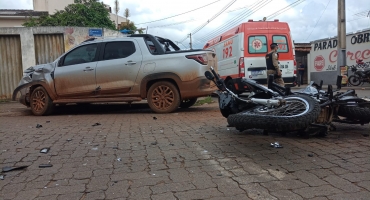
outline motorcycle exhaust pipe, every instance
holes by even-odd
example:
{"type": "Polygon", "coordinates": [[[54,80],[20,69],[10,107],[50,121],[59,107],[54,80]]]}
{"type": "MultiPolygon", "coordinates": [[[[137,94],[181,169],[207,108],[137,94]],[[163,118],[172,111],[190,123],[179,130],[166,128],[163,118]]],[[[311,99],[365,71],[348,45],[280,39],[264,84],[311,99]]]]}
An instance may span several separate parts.
{"type": "Polygon", "coordinates": [[[260,104],[268,106],[279,106],[283,103],[282,102],[281,100],[265,99],[261,99],[253,98],[251,99],[250,99],[253,103],[260,104]]]}

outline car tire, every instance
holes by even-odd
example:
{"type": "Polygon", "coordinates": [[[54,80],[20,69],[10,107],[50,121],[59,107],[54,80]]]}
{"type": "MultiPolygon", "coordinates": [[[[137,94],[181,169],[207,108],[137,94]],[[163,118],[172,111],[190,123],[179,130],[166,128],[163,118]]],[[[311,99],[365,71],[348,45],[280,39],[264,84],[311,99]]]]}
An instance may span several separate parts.
{"type": "Polygon", "coordinates": [[[35,88],[32,93],[30,99],[30,105],[32,113],[37,116],[45,116],[51,114],[54,108],[52,101],[47,92],[42,86],[38,86],[40,87],[35,88]]]}
{"type": "Polygon", "coordinates": [[[176,86],[173,84],[167,81],[161,81],[153,84],[149,89],[147,95],[147,100],[150,107],[154,112],[159,113],[169,113],[174,111],[179,107],[181,102],[180,99],[180,95],[178,90],[176,86]]]}
{"type": "Polygon", "coordinates": [[[184,108],[188,108],[192,106],[197,102],[197,98],[191,98],[193,99],[188,99],[182,100],[179,107],[184,108]]]}

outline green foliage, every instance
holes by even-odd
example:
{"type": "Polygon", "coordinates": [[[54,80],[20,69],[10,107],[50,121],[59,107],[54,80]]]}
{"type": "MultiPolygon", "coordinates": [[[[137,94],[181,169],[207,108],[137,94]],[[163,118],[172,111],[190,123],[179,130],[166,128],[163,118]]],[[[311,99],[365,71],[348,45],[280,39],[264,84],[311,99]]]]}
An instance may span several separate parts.
{"type": "Polygon", "coordinates": [[[99,2],[96,0],[75,0],[76,4],[71,4],[66,6],[64,10],[57,11],[54,15],[45,15],[38,18],[33,18],[31,17],[27,19],[23,26],[29,27],[38,26],[67,26],[90,27],[102,27],[112,29],[116,29],[114,23],[110,20],[108,11],[104,4],[99,2]]]}

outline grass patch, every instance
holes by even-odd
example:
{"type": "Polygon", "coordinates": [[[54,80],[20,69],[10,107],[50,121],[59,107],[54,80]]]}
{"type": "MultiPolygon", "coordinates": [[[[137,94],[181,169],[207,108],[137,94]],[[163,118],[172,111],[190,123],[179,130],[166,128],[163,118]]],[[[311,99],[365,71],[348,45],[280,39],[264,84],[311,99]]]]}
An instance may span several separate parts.
{"type": "Polygon", "coordinates": [[[201,106],[199,105],[214,103],[214,101],[213,101],[211,96],[207,96],[209,97],[206,97],[203,99],[198,100],[194,105],[195,106],[201,106]]]}
{"type": "Polygon", "coordinates": [[[0,103],[3,103],[10,102],[10,99],[0,99],[0,103]]]}

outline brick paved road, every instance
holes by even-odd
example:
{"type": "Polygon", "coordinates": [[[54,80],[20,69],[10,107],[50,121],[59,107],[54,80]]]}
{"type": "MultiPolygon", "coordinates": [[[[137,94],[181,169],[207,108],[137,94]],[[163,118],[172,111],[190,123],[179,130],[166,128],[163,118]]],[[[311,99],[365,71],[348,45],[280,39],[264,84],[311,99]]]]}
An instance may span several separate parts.
{"type": "Polygon", "coordinates": [[[95,105],[84,107],[69,106],[59,109],[55,115],[47,117],[33,117],[29,110],[18,103],[0,103],[0,167],[9,166],[30,165],[26,170],[6,172],[4,180],[0,180],[0,199],[151,199],[155,200],[188,199],[370,199],[370,138],[362,135],[369,132],[369,125],[359,126],[338,125],[339,132],[333,133],[326,138],[312,138],[308,140],[292,135],[283,137],[276,134],[265,136],[258,130],[250,130],[241,133],[231,128],[226,128],[226,121],[219,112],[216,104],[205,105],[184,110],[180,110],[176,113],[159,115],[151,112],[146,105],[133,105],[131,109],[124,105],[95,105]],[[284,148],[276,149],[269,146],[270,142],[280,141],[284,148]],[[38,152],[45,147],[51,147],[50,151],[46,154],[38,152]],[[52,168],[39,168],[39,164],[53,164],[52,168]],[[44,127],[34,128],[39,123],[44,127]],[[91,126],[98,122],[101,126],[91,126]]]}

